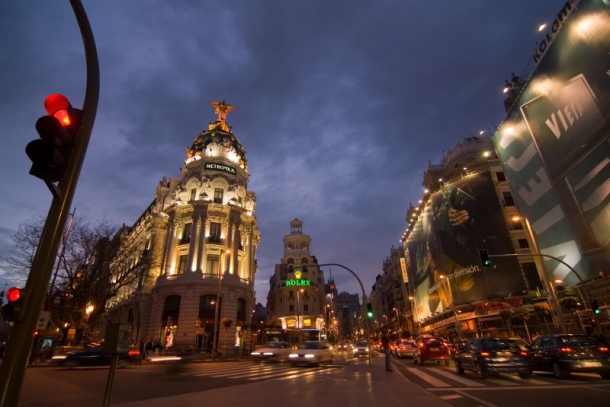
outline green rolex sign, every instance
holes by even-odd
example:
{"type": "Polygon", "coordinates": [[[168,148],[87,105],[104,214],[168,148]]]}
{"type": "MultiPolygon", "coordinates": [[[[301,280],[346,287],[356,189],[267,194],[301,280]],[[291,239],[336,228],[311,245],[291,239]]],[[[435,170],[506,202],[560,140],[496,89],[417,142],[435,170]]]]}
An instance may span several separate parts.
{"type": "Polygon", "coordinates": [[[311,282],[310,280],[300,279],[292,279],[286,281],[286,286],[311,286],[311,282]]]}

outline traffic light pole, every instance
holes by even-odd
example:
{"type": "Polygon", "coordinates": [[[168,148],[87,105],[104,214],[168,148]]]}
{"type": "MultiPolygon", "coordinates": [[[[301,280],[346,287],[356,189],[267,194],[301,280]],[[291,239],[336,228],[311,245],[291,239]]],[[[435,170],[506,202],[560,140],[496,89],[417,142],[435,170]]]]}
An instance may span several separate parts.
{"type": "MultiPolygon", "coordinates": [[[[367,298],[364,287],[361,280],[359,278],[356,273],[347,267],[343,265],[334,263],[327,263],[325,264],[318,264],[317,267],[330,266],[336,266],[344,269],[352,274],[356,278],[360,285],[362,291],[363,299],[363,305],[367,303],[367,298]]],[[[371,333],[370,319],[366,318],[367,322],[367,342],[369,350],[369,365],[372,365],[372,351],[370,339],[371,333]]]]}
{"type": "Polygon", "coordinates": [[[70,0],[83,39],[87,68],[87,85],[83,109],[83,120],[78,132],[74,153],[70,158],[70,163],[65,175],[60,181],[50,207],[25,288],[26,295],[25,312],[22,320],[14,323],[0,369],[0,407],[17,407],[30,351],[34,340],[33,334],[43,305],[64,228],[69,212],[88,145],[96,115],[99,96],[99,66],[95,42],[87,16],[80,0],[70,0]]]}

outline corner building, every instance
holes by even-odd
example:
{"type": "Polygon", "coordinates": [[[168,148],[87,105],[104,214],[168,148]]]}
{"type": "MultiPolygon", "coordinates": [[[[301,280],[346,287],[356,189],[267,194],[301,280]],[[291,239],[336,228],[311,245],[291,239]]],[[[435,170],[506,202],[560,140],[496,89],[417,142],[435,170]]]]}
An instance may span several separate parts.
{"type": "Polygon", "coordinates": [[[167,349],[180,348],[211,349],[215,342],[221,349],[230,350],[244,346],[248,339],[245,332],[255,306],[254,280],[257,269],[256,252],[260,237],[255,211],[256,195],[247,189],[249,176],[245,150],[225,121],[227,113],[235,109],[223,101],[210,103],[216,107],[218,119],[196,137],[191,147],[187,148],[180,179],[164,177],[157,187],[154,200],[131,228],[123,228],[122,244],[141,246],[149,262],[145,271],[133,284],[121,288],[107,306],[107,322],[132,325],[132,341],[156,339],[167,349]]]}
{"type": "Polygon", "coordinates": [[[284,255],[280,264],[276,264],[274,274],[270,279],[270,286],[267,298],[267,321],[274,325],[278,325],[285,329],[308,329],[323,330],[325,326],[325,291],[323,271],[319,269],[317,260],[310,252],[311,237],[302,232],[303,221],[295,219],[290,222],[291,233],[283,237],[284,255]]]}

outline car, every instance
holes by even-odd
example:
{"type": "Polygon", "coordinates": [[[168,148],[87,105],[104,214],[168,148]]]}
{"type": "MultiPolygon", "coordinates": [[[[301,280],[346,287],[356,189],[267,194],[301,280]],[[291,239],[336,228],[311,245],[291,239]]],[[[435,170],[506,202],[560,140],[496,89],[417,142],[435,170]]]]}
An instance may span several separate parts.
{"type": "Polygon", "coordinates": [[[465,345],[461,347],[455,358],[456,371],[461,375],[467,370],[475,371],[479,378],[485,378],[488,374],[509,373],[517,373],[520,377],[525,378],[530,377],[532,373],[527,351],[521,349],[518,344],[514,341],[498,338],[471,338],[466,341],[465,345]]]}
{"type": "Polygon", "coordinates": [[[348,343],[341,343],[336,346],[337,351],[347,351],[350,346],[348,343]]]}
{"type": "Polygon", "coordinates": [[[368,357],[370,353],[370,349],[368,343],[363,341],[361,341],[356,343],[353,347],[352,352],[353,356],[359,358],[360,356],[364,356],[368,357]]]}
{"type": "Polygon", "coordinates": [[[396,356],[400,358],[408,357],[412,358],[414,353],[414,350],[416,345],[414,341],[408,340],[400,340],[396,348],[396,356]]]}
{"type": "MultiPolygon", "coordinates": [[[[108,354],[104,354],[101,350],[88,350],[77,352],[67,354],[65,358],[59,361],[58,366],[68,368],[81,367],[104,366],[110,366],[112,358],[112,355],[108,354]]],[[[121,368],[132,362],[131,357],[127,354],[120,354],[117,367],[121,368]]]]}
{"type": "Polygon", "coordinates": [[[572,372],[596,373],[605,379],[610,379],[610,351],[608,347],[590,336],[579,334],[548,334],[539,336],[531,343],[529,354],[529,360],[534,371],[542,371],[551,372],[559,379],[569,378],[572,372]]]}
{"type": "Polygon", "coordinates": [[[292,352],[292,347],[289,342],[277,341],[272,342],[268,342],[262,347],[252,351],[250,355],[252,359],[262,361],[284,361],[288,359],[288,355],[292,352]]]}
{"type": "Polygon", "coordinates": [[[416,346],[414,350],[413,357],[414,363],[418,363],[423,366],[425,362],[429,360],[440,361],[444,361],[445,365],[448,365],[451,358],[451,356],[447,347],[442,338],[429,335],[421,335],[416,338],[416,346]]]}
{"type": "Polygon", "coordinates": [[[325,362],[332,363],[333,361],[333,355],[332,348],[328,343],[321,341],[306,341],[301,344],[297,350],[291,352],[288,356],[289,361],[294,365],[301,364],[318,365],[325,362]]]}

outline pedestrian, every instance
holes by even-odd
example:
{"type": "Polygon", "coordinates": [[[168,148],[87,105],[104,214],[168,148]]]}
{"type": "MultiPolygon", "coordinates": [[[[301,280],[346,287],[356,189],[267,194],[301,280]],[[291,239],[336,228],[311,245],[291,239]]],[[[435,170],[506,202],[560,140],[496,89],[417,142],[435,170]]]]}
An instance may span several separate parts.
{"type": "Polygon", "coordinates": [[[383,349],[385,356],[385,361],[386,371],[391,372],[392,372],[391,363],[390,342],[390,338],[389,333],[386,332],[382,337],[381,340],[383,349]]]}

